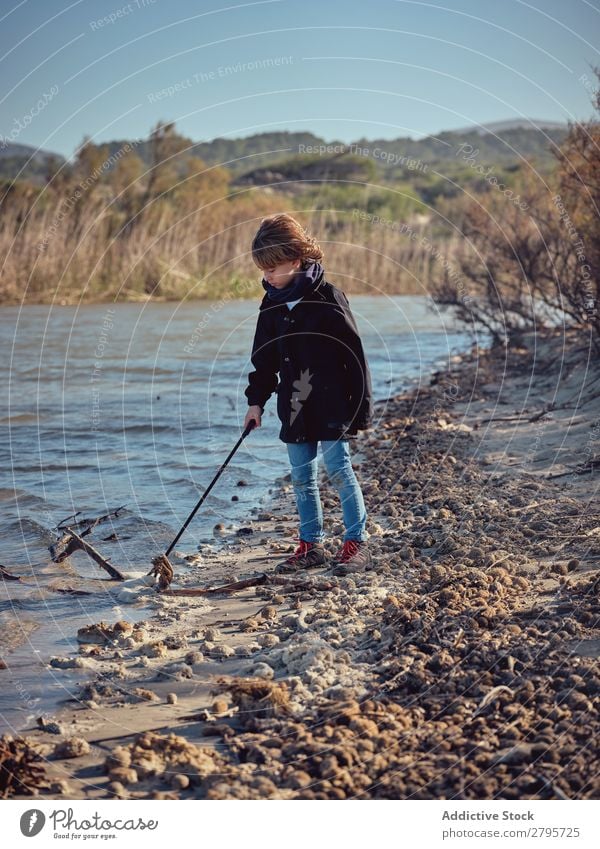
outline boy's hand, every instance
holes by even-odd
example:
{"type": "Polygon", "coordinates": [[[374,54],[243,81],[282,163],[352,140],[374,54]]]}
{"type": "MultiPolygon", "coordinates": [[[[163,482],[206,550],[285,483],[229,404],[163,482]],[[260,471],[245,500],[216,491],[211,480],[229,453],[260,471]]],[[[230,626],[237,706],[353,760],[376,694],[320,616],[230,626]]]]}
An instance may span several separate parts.
{"type": "Polygon", "coordinates": [[[244,429],[246,428],[251,420],[255,420],[255,427],[261,427],[261,421],[262,411],[261,407],[256,405],[257,406],[250,406],[247,411],[244,423],[244,429]]]}

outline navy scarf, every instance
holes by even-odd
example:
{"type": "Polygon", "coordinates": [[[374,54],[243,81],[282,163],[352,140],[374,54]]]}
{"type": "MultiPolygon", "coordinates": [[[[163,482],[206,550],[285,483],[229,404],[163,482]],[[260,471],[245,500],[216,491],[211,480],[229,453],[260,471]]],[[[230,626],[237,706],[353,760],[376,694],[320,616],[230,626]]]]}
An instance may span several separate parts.
{"type": "Polygon", "coordinates": [[[299,270],[294,276],[289,284],[283,288],[279,289],[266,282],[263,277],[262,284],[267,294],[268,299],[271,304],[281,304],[301,299],[305,295],[313,291],[321,280],[324,272],[324,268],[320,263],[315,261],[310,264],[307,268],[299,270]]]}

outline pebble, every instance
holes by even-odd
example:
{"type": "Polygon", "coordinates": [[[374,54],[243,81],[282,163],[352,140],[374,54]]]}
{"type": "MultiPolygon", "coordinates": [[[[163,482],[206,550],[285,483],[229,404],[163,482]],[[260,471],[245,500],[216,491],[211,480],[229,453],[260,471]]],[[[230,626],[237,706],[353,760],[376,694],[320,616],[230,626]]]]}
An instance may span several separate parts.
{"type": "Polygon", "coordinates": [[[126,797],[127,793],[124,786],[121,782],[117,781],[110,781],[108,787],[109,795],[118,798],[122,799],[126,797]]]}
{"type": "Polygon", "coordinates": [[[268,648],[272,647],[280,643],[280,638],[275,634],[268,633],[266,634],[262,634],[257,637],[257,641],[260,646],[268,648]]]}
{"type": "Polygon", "coordinates": [[[135,769],[128,767],[114,767],[109,774],[109,778],[113,781],[119,782],[123,785],[134,784],[138,782],[138,774],[135,769]]]}
{"type": "Polygon", "coordinates": [[[63,657],[52,657],[50,660],[50,666],[54,668],[65,669],[84,668],[86,664],[83,658],[78,656],[73,658],[63,657]]]}
{"type": "Polygon", "coordinates": [[[234,649],[230,646],[226,644],[219,644],[214,647],[211,652],[211,656],[223,660],[231,657],[235,655],[234,649]]]}
{"type": "Polygon", "coordinates": [[[252,668],[252,675],[256,677],[263,678],[269,680],[274,677],[274,671],[272,667],[267,664],[263,662],[257,662],[252,668]]]}
{"type": "Polygon", "coordinates": [[[77,758],[89,754],[91,750],[88,741],[81,737],[72,737],[56,745],[54,752],[54,757],[61,759],[77,758]]]}

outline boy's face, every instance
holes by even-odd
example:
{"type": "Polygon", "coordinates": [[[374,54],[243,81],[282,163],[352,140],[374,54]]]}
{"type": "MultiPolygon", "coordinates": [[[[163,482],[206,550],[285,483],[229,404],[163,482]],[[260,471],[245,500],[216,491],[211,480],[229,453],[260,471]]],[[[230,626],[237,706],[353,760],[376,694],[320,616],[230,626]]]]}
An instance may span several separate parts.
{"type": "Polygon", "coordinates": [[[294,274],[300,270],[301,262],[300,258],[295,260],[284,262],[272,267],[262,269],[264,278],[266,282],[278,289],[283,289],[292,282],[294,274]]]}

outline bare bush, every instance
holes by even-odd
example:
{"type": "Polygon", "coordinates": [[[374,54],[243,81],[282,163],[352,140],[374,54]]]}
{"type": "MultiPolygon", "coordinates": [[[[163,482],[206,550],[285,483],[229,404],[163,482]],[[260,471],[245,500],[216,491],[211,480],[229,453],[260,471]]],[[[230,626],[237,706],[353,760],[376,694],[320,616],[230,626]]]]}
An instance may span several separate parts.
{"type": "Polygon", "coordinates": [[[590,333],[594,344],[600,350],[600,316],[598,311],[600,266],[600,125],[591,121],[571,125],[566,142],[557,153],[558,165],[556,172],[546,182],[530,172],[518,185],[522,205],[515,205],[500,191],[494,189],[476,197],[465,198],[444,207],[456,228],[448,248],[448,257],[459,270],[459,275],[451,275],[441,267],[433,286],[432,295],[437,304],[453,308],[458,319],[489,330],[495,344],[519,342],[522,330],[540,331],[561,325],[590,333]]]}

